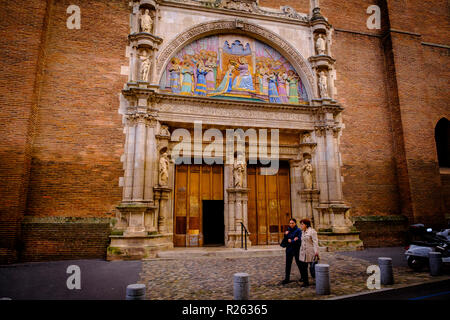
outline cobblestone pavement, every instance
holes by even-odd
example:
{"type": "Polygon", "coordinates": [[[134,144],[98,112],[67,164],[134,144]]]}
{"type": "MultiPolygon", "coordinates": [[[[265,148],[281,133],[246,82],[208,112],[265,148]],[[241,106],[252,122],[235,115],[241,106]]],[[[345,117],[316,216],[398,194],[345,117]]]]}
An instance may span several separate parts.
{"type": "MultiPolygon", "coordinates": [[[[292,282],[284,286],[279,283],[284,278],[285,256],[249,257],[236,257],[230,258],[220,257],[203,257],[171,260],[165,259],[155,259],[143,261],[142,269],[139,282],[147,285],[147,299],[156,300],[162,299],[169,300],[175,299],[188,300],[233,300],[233,274],[239,272],[247,272],[250,276],[250,294],[252,300],[325,299],[343,295],[365,292],[369,292],[366,285],[368,275],[365,270],[371,264],[367,261],[328,252],[322,252],[320,263],[330,264],[330,273],[331,295],[325,296],[316,296],[314,280],[310,280],[311,285],[307,288],[300,288],[300,274],[294,260],[292,265],[291,278],[292,282]]],[[[450,276],[431,277],[428,272],[415,272],[406,267],[394,267],[394,278],[395,284],[391,286],[382,286],[382,288],[394,288],[403,286],[407,284],[416,284],[439,279],[448,279],[450,276]]]]}

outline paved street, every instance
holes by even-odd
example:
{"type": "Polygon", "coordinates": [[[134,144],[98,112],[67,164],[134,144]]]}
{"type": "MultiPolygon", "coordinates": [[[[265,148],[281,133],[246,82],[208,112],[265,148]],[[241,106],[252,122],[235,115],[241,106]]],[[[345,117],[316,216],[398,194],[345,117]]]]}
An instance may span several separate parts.
{"type": "Polygon", "coordinates": [[[110,262],[92,259],[94,260],[74,260],[47,262],[26,263],[13,265],[6,265],[0,266],[0,298],[7,297],[17,300],[30,299],[54,299],[58,300],[81,299],[124,299],[125,295],[126,286],[131,283],[136,283],[141,267],[141,261],[116,261],[110,262]],[[78,265],[81,270],[81,290],[69,290],[66,284],[67,278],[71,275],[66,273],[67,267],[71,265],[78,265]]]}
{"type": "MultiPolygon", "coordinates": [[[[217,299],[233,299],[233,274],[239,272],[249,273],[251,285],[251,299],[280,299],[284,300],[301,299],[325,299],[338,296],[362,292],[371,292],[367,288],[366,283],[368,276],[366,272],[368,266],[373,264],[373,255],[381,251],[374,252],[370,250],[366,253],[337,253],[321,252],[321,263],[326,263],[330,265],[331,295],[320,297],[315,294],[314,280],[311,287],[304,289],[299,289],[299,282],[295,281],[285,286],[279,285],[284,276],[284,255],[266,257],[236,258],[211,257],[205,258],[186,258],[178,260],[167,261],[155,259],[143,262],[143,268],[139,282],[147,285],[147,299],[198,299],[202,300],[217,299]],[[361,259],[350,256],[356,254],[366,259],[361,259]]],[[[397,287],[437,279],[432,277],[426,272],[415,273],[407,267],[401,265],[401,260],[396,262],[394,266],[394,274],[395,284],[386,288],[397,287]]],[[[293,263],[291,280],[298,280],[300,276],[298,269],[293,263]]],[[[389,248],[382,257],[400,250],[389,248]]],[[[438,277],[440,279],[449,279],[449,275],[438,277]]]]}
{"type": "Polygon", "coordinates": [[[402,252],[399,248],[379,248],[355,252],[335,253],[321,252],[321,263],[330,264],[331,295],[320,297],[315,295],[314,281],[311,281],[312,286],[306,289],[300,289],[297,280],[301,277],[294,261],[292,268],[291,283],[282,287],[280,283],[284,276],[285,259],[283,251],[272,252],[270,256],[240,256],[212,255],[190,258],[185,255],[180,259],[163,258],[140,261],[119,261],[109,262],[101,260],[78,260],[19,264],[0,267],[0,297],[8,297],[15,300],[28,299],[124,299],[126,286],[132,283],[145,283],[147,287],[147,299],[157,300],[190,299],[210,299],[229,300],[233,298],[233,274],[237,272],[246,272],[250,274],[251,292],[251,299],[280,299],[284,300],[307,299],[326,299],[354,293],[370,292],[366,286],[367,275],[366,270],[368,266],[375,263],[378,256],[392,256],[394,263],[394,271],[395,285],[385,288],[395,288],[409,284],[422,283],[430,280],[449,279],[449,276],[431,277],[427,271],[417,273],[404,266],[401,260],[397,260],[394,255],[402,252]],[[69,276],[66,272],[68,265],[78,265],[81,270],[81,290],[69,290],[65,284],[69,276]]]}

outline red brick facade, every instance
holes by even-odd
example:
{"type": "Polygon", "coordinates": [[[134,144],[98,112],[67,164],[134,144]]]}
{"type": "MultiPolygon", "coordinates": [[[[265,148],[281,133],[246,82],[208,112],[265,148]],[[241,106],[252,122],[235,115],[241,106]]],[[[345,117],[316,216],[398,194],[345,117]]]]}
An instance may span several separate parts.
{"type": "MultiPolygon", "coordinates": [[[[1,76],[0,176],[3,182],[0,186],[0,263],[18,261],[20,248],[23,260],[32,260],[83,257],[102,257],[106,249],[104,225],[72,224],[68,226],[24,223],[24,217],[77,217],[82,218],[109,217],[122,198],[118,179],[124,174],[120,157],[123,152],[124,136],[121,116],[118,112],[120,91],[127,79],[120,72],[122,66],[128,63],[125,52],[129,30],[129,9],[127,0],[46,0],[9,1],[1,0],[0,24],[1,76]],[[67,8],[71,3],[81,7],[81,30],[70,30],[66,28],[67,8]],[[83,237],[91,238],[91,245],[83,245],[83,237]],[[66,241],[76,242],[79,246],[61,245],[66,241]],[[47,233],[53,233],[52,239],[45,241],[47,233]],[[72,236],[86,229],[82,237],[72,236]],[[43,255],[46,247],[53,254],[43,255]],[[79,250],[86,250],[86,255],[79,255],[79,250]]],[[[442,224],[450,208],[448,203],[449,177],[440,177],[434,135],[435,124],[443,117],[450,118],[448,79],[450,31],[448,17],[449,5],[447,1],[365,0],[320,0],[321,12],[334,27],[332,52],[335,59],[337,99],[345,109],[343,119],[345,126],[341,140],[344,198],[352,205],[352,216],[406,216],[410,222],[422,222],[434,225],[442,224]],[[382,30],[367,30],[367,6],[378,4],[382,11],[382,30]]],[[[310,0],[259,0],[260,5],[277,8],[281,5],[290,5],[300,12],[309,13],[310,0]]],[[[399,241],[374,242],[375,232],[361,225],[361,239],[371,245],[395,244],[399,241]]]]}

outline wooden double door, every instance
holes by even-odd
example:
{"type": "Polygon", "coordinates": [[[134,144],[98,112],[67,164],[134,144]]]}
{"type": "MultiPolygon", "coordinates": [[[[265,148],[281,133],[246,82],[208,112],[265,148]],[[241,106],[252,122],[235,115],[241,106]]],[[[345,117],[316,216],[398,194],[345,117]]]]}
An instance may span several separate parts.
{"type": "Polygon", "coordinates": [[[249,189],[248,200],[248,227],[250,234],[250,239],[253,245],[278,244],[282,240],[284,231],[286,231],[291,217],[290,184],[289,163],[285,162],[280,162],[280,167],[276,175],[261,175],[261,167],[249,165],[247,169],[247,185],[249,189]]]}
{"type": "MultiPolygon", "coordinates": [[[[219,244],[217,239],[223,238],[222,244],[225,244],[224,233],[224,213],[223,209],[224,191],[223,165],[177,165],[175,171],[174,246],[202,246],[208,243],[208,239],[203,237],[211,233],[210,240],[219,244]]],[[[280,162],[280,167],[276,175],[261,175],[261,166],[248,165],[247,170],[248,204],[247,208],[248,220],[248,227],[252,244],[278,244],[283,236],[283,232],[287,229],[291,213],[289,163],[280,162]]]]}

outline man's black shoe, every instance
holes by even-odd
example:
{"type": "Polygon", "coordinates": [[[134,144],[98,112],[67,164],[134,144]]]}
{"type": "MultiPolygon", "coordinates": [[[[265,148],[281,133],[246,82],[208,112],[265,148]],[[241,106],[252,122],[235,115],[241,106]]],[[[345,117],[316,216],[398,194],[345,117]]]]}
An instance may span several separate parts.
{"type": "Polygon", "coordinates": [[[291,280],[286,280],[286,279],[282,281],[281,284],[284,285],[289,283],[290,281],[291,280]]]}
{"type": "Polygon", "coordinates": [[[300,282],[304,282],[305,280],[301,278],[302,279],[297,280],[300,282]]]}
{"type": "Polygon", "coordinates": [[[303,285],[302,283],[300,287],[308,287],[309,285],[309,283],[303,283],[303,285]]]}

